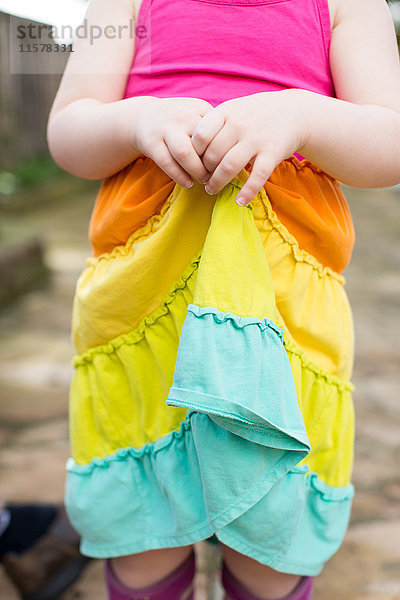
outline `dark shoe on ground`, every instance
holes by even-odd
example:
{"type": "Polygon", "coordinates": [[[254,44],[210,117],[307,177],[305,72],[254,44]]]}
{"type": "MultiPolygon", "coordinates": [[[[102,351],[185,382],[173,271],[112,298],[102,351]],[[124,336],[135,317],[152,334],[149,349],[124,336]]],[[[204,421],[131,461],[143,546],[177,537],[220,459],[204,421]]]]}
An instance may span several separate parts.
{"type": "Polygon", "coordinates": [[[54,504],[34,503],[30,504],[26,503],[2,503],[0,507],[0,563],[5,554],[11,552],[18,554],[25,551],[47,532],[57,515],[58,505],[54,504]]]}
{"type": "Polygon", "coordinates": [[[60,506],[57,511],[57,515],[46,533],[38,541],[25,551],[19,554],[13,553],[8,553],[4,555],[2,562],[5,572],[19,592],[23,600],[55,600],[77,580],[88,563],[90,559],[81,555],[79,550],[80,538],[76,531],[71,526],[63,506],[60,506]]]}

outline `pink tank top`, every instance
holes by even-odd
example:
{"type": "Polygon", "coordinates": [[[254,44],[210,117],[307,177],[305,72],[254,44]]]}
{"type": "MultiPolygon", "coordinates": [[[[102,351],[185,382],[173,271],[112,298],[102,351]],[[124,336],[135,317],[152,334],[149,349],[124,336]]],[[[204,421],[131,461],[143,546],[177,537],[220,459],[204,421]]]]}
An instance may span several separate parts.
{"type": "Polygon", "coordinates": [[[186,96],[204,99],[215,106],[225,100],[255,93],[290,88],[300,88],[335,97],[328,59],[331,26],[327,0],[142,0],[136,26],[136,51],[127,84],[125,97],[148,95],[160,97],[186,96]]]}

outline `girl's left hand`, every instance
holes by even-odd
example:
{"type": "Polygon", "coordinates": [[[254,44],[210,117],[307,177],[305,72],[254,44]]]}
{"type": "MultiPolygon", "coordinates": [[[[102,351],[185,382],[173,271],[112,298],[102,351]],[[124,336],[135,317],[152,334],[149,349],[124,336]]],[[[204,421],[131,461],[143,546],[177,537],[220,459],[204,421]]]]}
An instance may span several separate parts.
{"type": "Polygon", "coordinates": [[[280,162],[290,156],[305,144],[306,132],[304,98],[299,89],[289,89],[276,92],[264,92],[237,98],[223,102],[205,115],[196,126],[191,138],[192,144],[207,170],[212,173],[205,190],[211,194],[216,194],[250,162],[253,166],[250,176],[239,192],[236,201],[243,206],[251,202],[280,162]]]}

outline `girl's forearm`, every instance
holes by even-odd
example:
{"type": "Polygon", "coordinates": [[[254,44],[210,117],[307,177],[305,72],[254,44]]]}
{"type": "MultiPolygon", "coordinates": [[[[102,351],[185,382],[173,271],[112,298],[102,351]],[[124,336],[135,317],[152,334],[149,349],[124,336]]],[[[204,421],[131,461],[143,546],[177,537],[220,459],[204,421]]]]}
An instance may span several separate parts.
{"type": "Polygon", "coordinates": [[[304,143],[298,151],[303,156],[340,181],[353,187],[385,187],[400,183],[400,113],[386,107],[375,105],[359,105],[304,90],[299,90],[299,107],[303,115],[306,133],[304,143]]]}
{"type": "Polygon", "coordinates": [[[63,169],[79,177],[87,179],[103,179],[110,176],[124,168],[138,157],[142,153],[132,145],[132,132],[134,128],[134,121],[139,118],[141,106],[155,98],[148,96],[141,96],[110,103],[106,103],[90,98],[82,98],[71,103],[50,116],[48,127],[48,139],[50,151],[55,161],[63,169]]]}

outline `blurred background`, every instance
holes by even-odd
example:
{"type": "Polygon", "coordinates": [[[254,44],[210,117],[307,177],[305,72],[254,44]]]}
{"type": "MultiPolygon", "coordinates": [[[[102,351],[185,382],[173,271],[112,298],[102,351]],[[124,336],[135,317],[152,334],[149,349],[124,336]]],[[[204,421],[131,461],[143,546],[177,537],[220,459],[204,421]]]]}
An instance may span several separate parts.
{"type": "MultiPolygon", "coordinates": [[[[70,50],[68,32],[59,30],[51,51],[28,52],[16,32],[22,32],[33,23],[56,26],[66,22],[76,27],[84,15],[86,0],[46,0],[34,2],[27,0],[0,0],[0,499],[17,501],[59,501],[63,496],[65,462],[69,455],[67,410],[73,348],[70,339],[71,310],[75,283],[91,252],[87,237],[88,221],[99,184],[78,179],[61,171],[49,158],[46,141],[46,121],[70,50]]],[[[357,437],[354,479],[356,494],[351,524],[344,544],[317,582],[315,600],[400,600],[400,188],[361,190],[343,186],[355,222],[357,241],[351,265],[346,271],[347,289],[354,311],[356,335],[356,360],[354,373],[357,437]]],[[[104,598],[101,565],[94,560],[77,584],[64,595],[64,599],[100,600],[104,598]]],[[[208,551],[204,559],[204,575],[199,590],[199,599],[219,598],[212,576],[216,554],[208,551]]],[[[0,569],[0,599],[16,600],[18,596],[0,569]]],[[[400,1],[389,3],[397,30],[400,35],[400,1]]]]}

